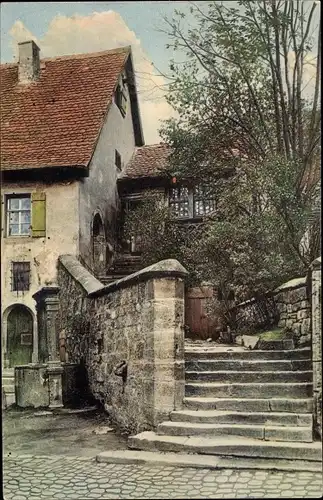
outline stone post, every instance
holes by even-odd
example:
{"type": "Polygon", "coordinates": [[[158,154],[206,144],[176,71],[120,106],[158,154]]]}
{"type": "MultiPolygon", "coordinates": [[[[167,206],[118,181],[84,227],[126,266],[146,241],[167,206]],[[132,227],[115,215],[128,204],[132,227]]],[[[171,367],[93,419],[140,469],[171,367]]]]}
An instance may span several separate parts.
{"type": "Polygon", "coordinates": [[[36,301],[39,318],[42,318],[39,334],[46,346],[47,355],[47,359],[44,359],[48,366],[47,370],[49,394],[49,408],[63,407],[62,388],[62,379],[63,369],[60,362],[59,349],[59,341],[57,325],[57,316],[59,308],[59,300],[58,296],[59,288],[54,286],[44,287],[34,294],[33,297],[36,301]]]}
{"type": "Polygon", "coordinates": [[[183,405],[183,400],[185,393],[184,335],[184,282],[182,277],[174,276],[153,279],[153,342],[154,390],[153,394],[154,402],[154,424],[155,426],[162,421],[168,419],[170,411],[181,409],[183,405]]]}
{"type": "Polygon", "coordinates": [[[322,440],[322,326],[321,322],[322,308],[321,283],[321,257],[319,257],[311,264],[311,305],[312,339],[312,352],[313,374],[313,387],[314,409],[314,428],[322,440]]]}

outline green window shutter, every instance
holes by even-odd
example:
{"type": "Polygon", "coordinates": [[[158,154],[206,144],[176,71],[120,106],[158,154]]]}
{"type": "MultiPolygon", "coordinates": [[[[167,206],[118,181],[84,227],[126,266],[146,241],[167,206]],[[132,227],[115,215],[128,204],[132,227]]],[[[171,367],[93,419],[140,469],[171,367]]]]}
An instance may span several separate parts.
{"type": "Polygon", "coordinates": [[[31,220],[32,226],[32,237],[46,237],[46,194],[42,192],[35,192],[31,194],[32,210],[32,216],[31,220]]]}

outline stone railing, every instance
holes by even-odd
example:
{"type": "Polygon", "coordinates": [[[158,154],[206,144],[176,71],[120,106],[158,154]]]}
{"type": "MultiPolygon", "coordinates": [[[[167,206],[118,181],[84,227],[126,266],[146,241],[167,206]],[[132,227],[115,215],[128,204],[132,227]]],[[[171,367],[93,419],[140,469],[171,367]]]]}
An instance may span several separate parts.
{"type": "Polygon", "coordinates": [[[165,260],[108,285],[104,286],[87,271],[74,256],[66,255],[60,257],[58,267],[59,303],[59,336],[65,338],[66,360],[72,363],[85,363],[87,371],[90,389],[94,397],[104,405],[110,416],[120,428],[133,432],[154,428],[159,422],[168,417],[170,411],[182,408],[185,385],[184,346],[184,278],[188,272],[175,260],[165,260]]]}

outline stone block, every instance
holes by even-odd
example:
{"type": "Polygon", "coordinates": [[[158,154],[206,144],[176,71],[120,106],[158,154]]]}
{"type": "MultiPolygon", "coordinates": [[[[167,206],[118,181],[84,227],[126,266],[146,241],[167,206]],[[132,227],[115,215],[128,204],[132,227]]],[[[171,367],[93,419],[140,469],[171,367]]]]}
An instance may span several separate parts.
{"type": "Polygon", "coordinates": [[[242,338],[243,345],[248,348],[252,349],[256,349],[259,341],[259,337],[255,335],[253,336],[243,335],[242,338]]]}
{"type": "Polygon", "coordinates": [[[311,326],[311,322],[310,318],[306,318],[305,320],[304,318],[301,324],[301,330],[300,328],[301,334],[302,336],[307,335],[310,333],[311,326]]]}
{"type": "Polygon", "coordinates": [[[300,320],[309,318],[309,310],[307,309],[302,309],[298,311],[297,312],[297,320],[300,320]]]}
{"type": "Polygon", "coordinates": [[[33,408],[42,407],[49,407],[49,392],[47,372],[47,365],[26,365],[24,366],[15,367],[15,375],[16,405],[22,408],[35,407],[33,408]]]}
{"type": "Polygon", "coordinates": [[[176,291],[175,280],[171,278],[161,278],[159,279],[154,279],[153,283],[154,289],[154,299],[160,299],[175,298],[176,294],[176,291]]]}
{"type": "Polygon", "coordinates": [[[305,286],[304,286],[297,289],[291,290],[285,293],[288,293],[288,301],[292,304],[293,304],[299,301],[307,300],[307,291],[305,286]]]}
{"type": "Polygon", "coordinates": [[[276,305],[277,310],[280,314],[286,312],[287,312],[287,306],[286,304],[282,302],[278,302],[276,305]]]}

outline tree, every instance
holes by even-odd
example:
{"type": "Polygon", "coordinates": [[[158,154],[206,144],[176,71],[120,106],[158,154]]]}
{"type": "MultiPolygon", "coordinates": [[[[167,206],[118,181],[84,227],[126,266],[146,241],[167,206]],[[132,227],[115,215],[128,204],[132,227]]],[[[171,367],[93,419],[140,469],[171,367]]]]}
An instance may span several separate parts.
{"type": "MultiPolygon", "coordinates": [[[[176,11],[173,20],[165,19],[170,48],[180,56],[180,61],[171,60],[168,99],[178,116],[165,122],[161,132],[171,151],[168,172],[180,181],[187,179],[208,184],[218,196],[217,212],[204,219],[203,233],[196,239],[181,239],[170,252],[169,235],[165,233],[165,248],[159,236],[159,252],[166,256],[168,252],[177,257],[197,278],[210,279],[222,289],[225,297],[233,287],[238,301],[256,294],[262,294],[285,280],[305,273],[310,262],[317,256],[318,246],[301,245],[305,232],[314,233],[312,240],[317,242],[317,230],[308,227],[316,201],[320,151],[320,51],[321,29],[317,13],[319,9],[318,2],[310,2],[275,0],[257,2],[241,0],[236,8],[229,2],[191,3],[191,23],[182,12],[176,11]]],[[[150,256],[153,242],[146,238],[146,256],[150,256]]]]}

